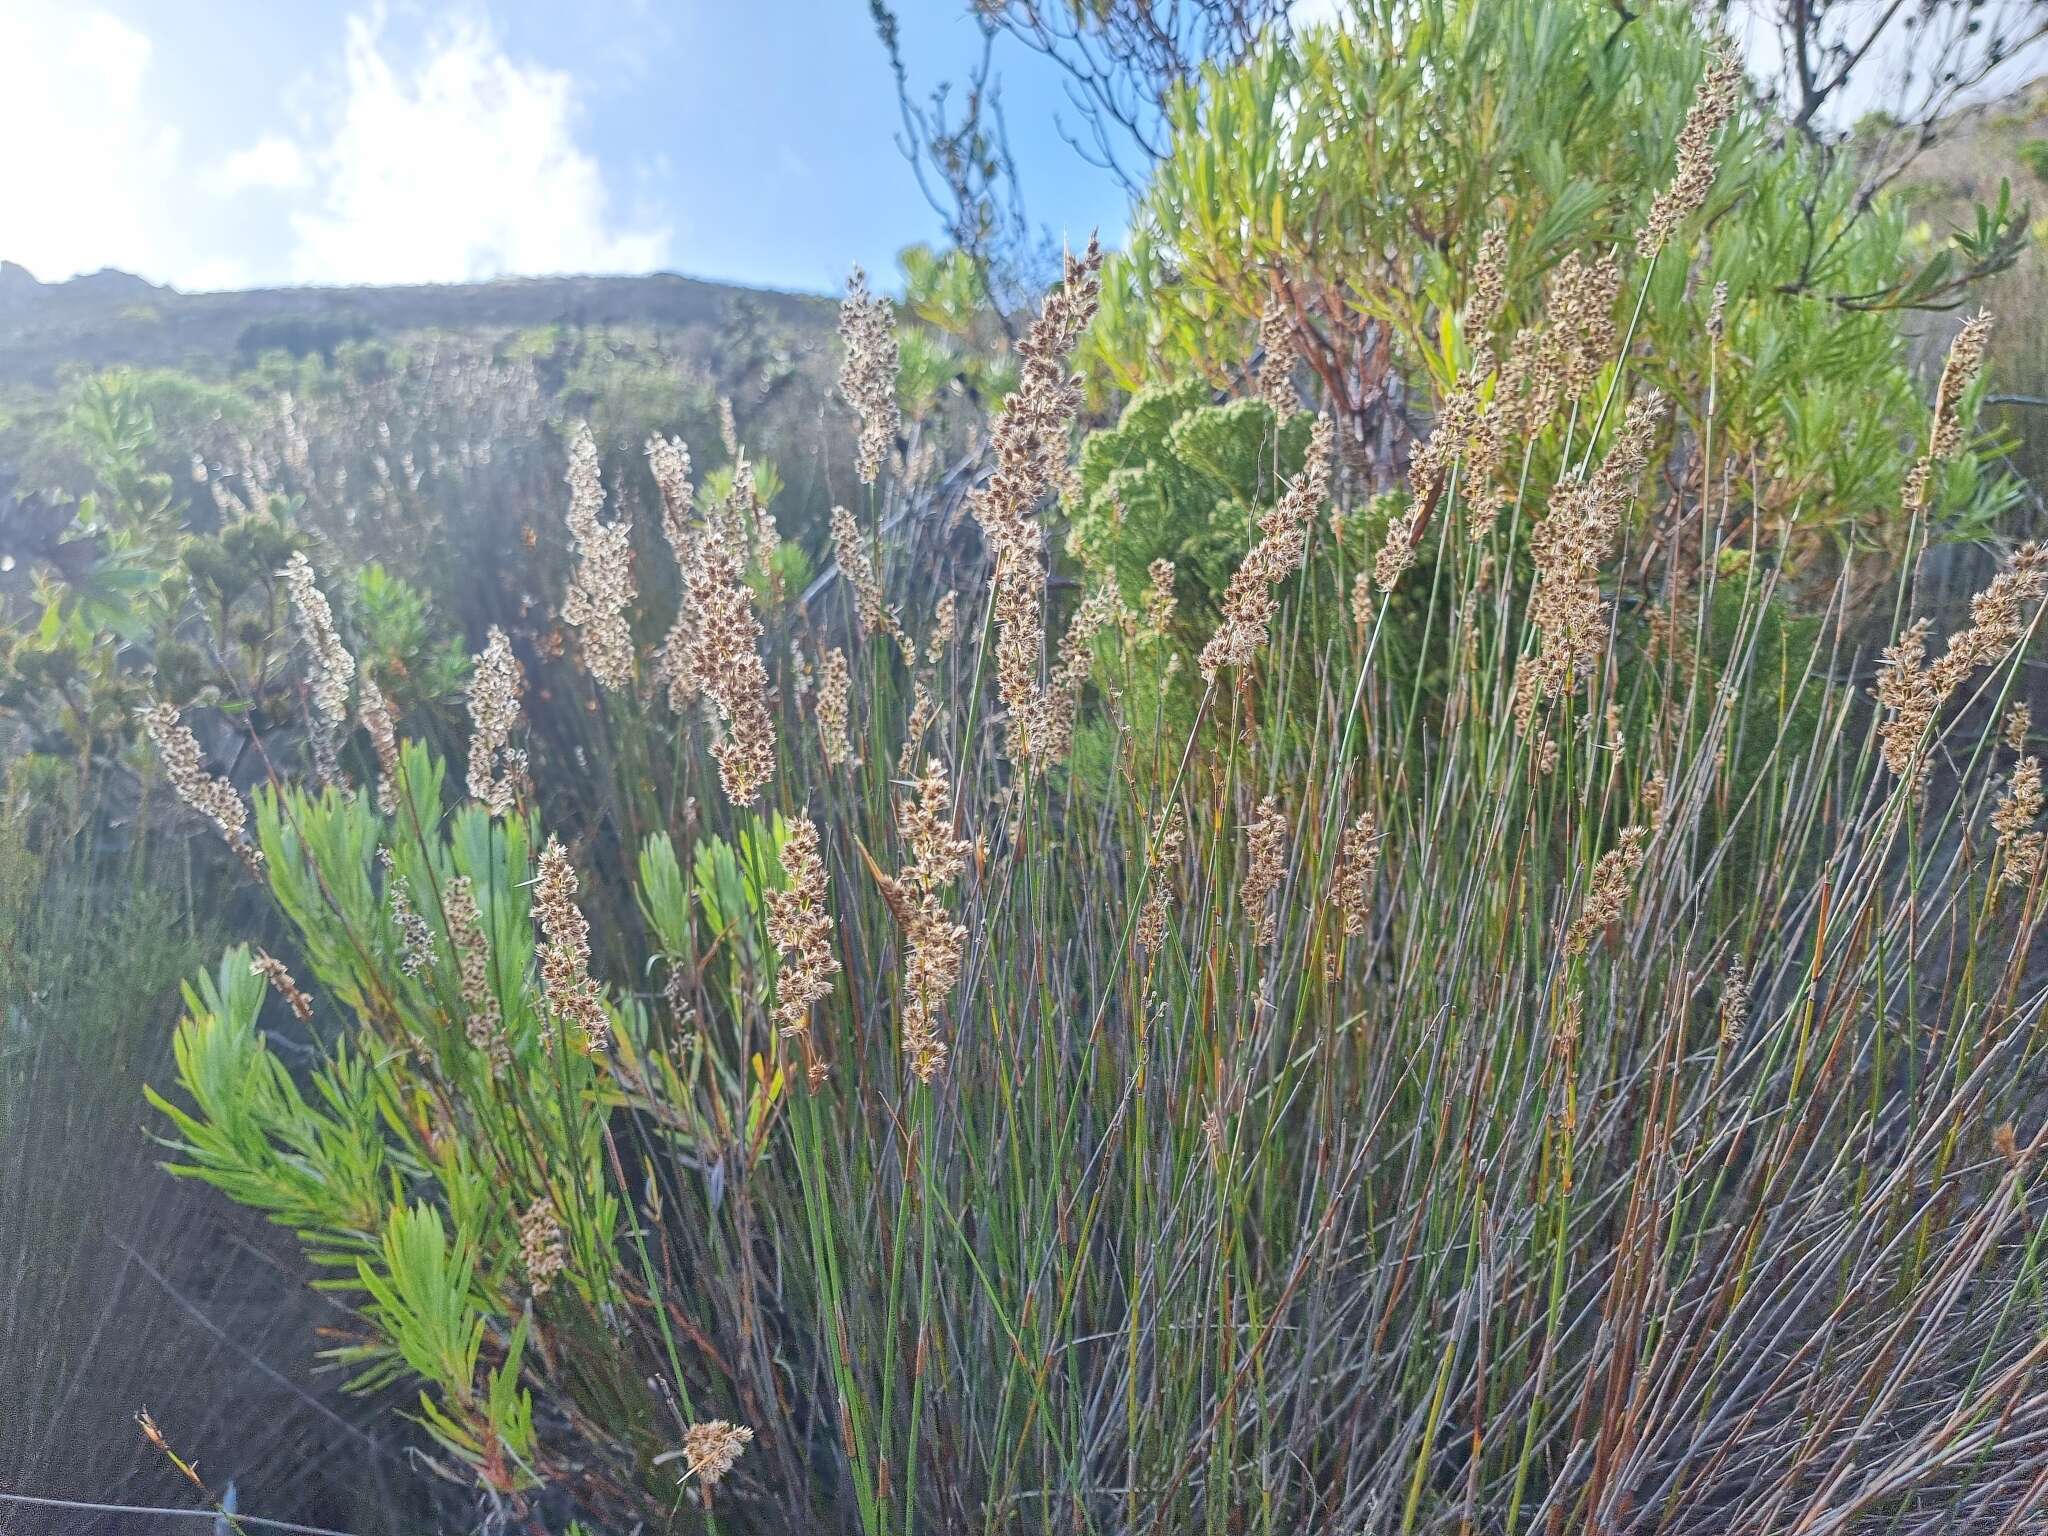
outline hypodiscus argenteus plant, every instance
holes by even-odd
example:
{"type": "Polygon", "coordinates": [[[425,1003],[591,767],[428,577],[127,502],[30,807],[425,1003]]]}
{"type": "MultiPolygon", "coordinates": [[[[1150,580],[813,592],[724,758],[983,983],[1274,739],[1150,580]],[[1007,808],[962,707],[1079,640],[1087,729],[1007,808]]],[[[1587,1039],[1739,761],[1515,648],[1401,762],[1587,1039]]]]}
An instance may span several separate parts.
{"type": "MultiPolygon", "coordinates": [[[[2039,777],[2024,724],[1998,732],[2048,581],[2039,552],[2021,550],[1933,664],[1919,623],[1891,649],[1874,701],[1835,625],[1787,618],[1773,549],[1718,496],[1711,397],[1661,410],[1629,332],[1604,336],[1575,409],[1527,361],[1590,345],[1586,328],[1508,345],[1482,304],[1444,317],[1470,367],[1445,390],[1406,499],[1359,561],[1331,526],[1329,431],[1247,544],[1216,637],[1181,649],[1170,565],[1138,613],[1097,575],[1068,609],[1046,572],[1074,405],[1061,361],[1093,301],[1088,257],[1048,301],[997,430],[999,478],[980,500],[989,560],[941,604],[915,588],[864,625],[835,587],[804,607],[776,587],[724,512],[672,495],[696,688],[612,647],[591,658],[617,760],[589,768],[664,807],[666,827],[627,849],[604,819],[549,822],[524,768],[534,697],[503,634],[477,700],[487,763],[466,798],[420,744],[400,747],[386,813],[367,789],[266,787],[248,817],[297,951],[256,975],[241,949],[191,992],[169,1114],[178,1165],[296,1229],[356,1322],[332,1353],[364,1383],[417,1382],[431,1468],[482,1489],[491,1520],[525,1528],[1371,1532],[2025,1532],[2048,1510],[2043,1264],[2039,777]],[[334,1029],[308,1082],[271,1055],[258,1024],[283,968],[334,1029]],[[1395,613],[1434,629],[1447,683],[1386,668],[1395,613]],[[1160,673],[1191,675],[1192,715],[1163,730],[1160,673]],[[1106,744],[1107,772],[1073,770],[1074,718],[1106,744]]],[[[1641,292],[1693,239],[1720,79],[1652,235],[1583,255],[1584,283],[1641,292]]],[[[842,542],[899,571],[868,510],[842,542]]]]}

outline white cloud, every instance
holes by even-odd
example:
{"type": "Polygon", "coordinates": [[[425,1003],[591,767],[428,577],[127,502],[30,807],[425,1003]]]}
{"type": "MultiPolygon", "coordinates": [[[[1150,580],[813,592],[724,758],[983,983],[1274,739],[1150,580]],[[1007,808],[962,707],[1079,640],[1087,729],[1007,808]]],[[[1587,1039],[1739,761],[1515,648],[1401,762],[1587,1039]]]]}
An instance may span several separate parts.
{"type": "Polygon", "coordinates": [[[49,281],[110,265],[165,275],[179,270],[193,255],[175,228],[174,183],[180,152],[178,136],[151,107],[145,94],[153,50],[150,38],[109,14],[34,0],[11,0],[0,7],[0,59],[8,62],[4,88],[0,88],[0,253],[49,281]]]}
{"type": "Polygon", "coordinates": [[[326,143],[302,147],[316,188],[310,206],[292,214],[291,274],[296,280],[327,283],[457,281],[503,274],[646,270],[662,263],[669,244],[666,228],[625,228],[611,214],[600,165],[574,139],[575,100],[572,81],[565,73],[512,60],[479,23],[459,22],[431,37],[418,64],[402,72],[383,43],[380,20],[357,17],[348,22],[342,108],[326,143]]]}
{"type": "Polygon", "coordinates": [[[278,134],[265,134],[254,143],[227,156],[217,168],[212,179],[217,190],[228,196],[249,190],[288,191],[305,186],[310,173],[305,156],[295,142],[278,134]]]}
{"type": "Polygon", "coordinates": [[[615,211],[597,158],[579,142],[576,84],[563,72],[510,57],[479,21],[441,26],[401,48],[385,36],[381,8],[348,20],[340,52],[293,89],[300,101],[328,99],[296,120],[257,121],[243,144],[194,143],[180,132],[173,68],[145,32],[103,11],[55,0],[0,0],[0,255],[51,281],[113,265],[192,290],[284,281],[339,283],[457,281],[506,274],[648,270],[669,257],[668,229],[615,211]]]}

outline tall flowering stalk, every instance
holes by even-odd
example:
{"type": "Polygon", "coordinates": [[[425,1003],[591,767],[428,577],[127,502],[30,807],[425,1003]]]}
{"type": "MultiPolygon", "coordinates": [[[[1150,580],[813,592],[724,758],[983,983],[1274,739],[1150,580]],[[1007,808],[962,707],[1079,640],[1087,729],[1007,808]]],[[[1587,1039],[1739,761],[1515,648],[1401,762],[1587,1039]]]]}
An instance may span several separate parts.
{"type": "Polygon", "coordinates": [[[587,973],[590,954],[588,921],[575,903],[579,883],[559,839],[550,838],[539,859],[532,916],[539,922],[545,939],[537,950],[544,996],[553,1017],[580,1030],[584,1047],[593,1053],[602,1052],[610,1042],[610,1026],[599,983],[587,973]]]}
{"type": "Polygon", "coordinates": [[[312,657],[312,747],[315,771],[320,783],[342,784],[338,758],[339,746],[347,725],[349,696],[356,670],[355,661],[339,637],[330,604],[316,584],[313,569],[302,551],[294,551],[280,574],[289,592],[297,628],[312,657]]]}
{"type": "Polygon", "coordinates": [[[901,423],[897,394],[899,352],[893,313],[887,300],[868,291],[864,272],[857,265],[851,273],[837,323],[846,350],[840,375],[840,390],[861,420],[856,465],[861,483],[871,485],[878,479],[885,459],[892,452],[901,423]]]}
{"type": "MultiPolygon", "coordinates": [[[[768,932],[781,957],[776,984],[778,1032],[786,1038],[808,1037],[812,1007],[831,994],[833,976],[841,969],[831,950],[832,922],[825,909],[827,882],[816,825],[809,817],[800,817],[790,825],[780,853],[780,862],[789,882],[788,888],[766,892],[768,932]]],[[[814,1083],[823,1077],[823,1064],[812,1060],[809,1075],[814,1083]]]]}
{"type": "Polygon", "coordinates": [[[912,794],[903,798],[898,809],[898,830],[912,861],[898,878],[883,877],[883,893],[907,937],[902,1012],[902,1048],[911,1073],[928,1085],[943,1069],[950,1050],[938,1031],[938,1018],[959,980],[967,929],[953,920],[940,897],[960,875],[972,844],[951,833],[951,800],[945,768],[937,759],[930,759],[912,794]]]}
{"type": "Polygon", "coordinates": [[[636,593],[630,538],[631,523],[623,519],[605,523],[600,517],[606,498],[595,439],[588,425],[581,425],[572,440],[567,478],[571,494],[567,525],[578,552],[579,566],[569,582],[562,609],[563,621],[582,630],[584,656],[592,677],[604,688],[617,691],[631,687],[635,650],[626,613],[636,593]]]}
{"type": "Polygon", "coordinates": [[[475,656],[467,695],[472,726],[468,758],[467,784],[472,796],[488,807],[493,816],[509,816],[526,774],[526,753],[510,746],[510,734],[521,718],[522,669],[503,630],[494,625],[489,631],[485,649],[475,656]]]}
{"type": "Polygon", "coordinates": [[[663,438],[656,434],[646,445],[647,458],[662,501],[662,530],[678,571],[678,612],[660,648],[657,665],[660,681],[665,685],[669,708],[680,716],[701,694],[696,661],[699,626],[692,604],[690,582],[701,554],[701,535],[693,520],[695,493],[688,450],[680,437],[663,438]]]}
{"type": "Polygon", "coordinates": [[[375,788],[375,801],[381,814],[392,815],[397,811],[396,788],[399,766],[399,750],[395,722],[387,701],[381,689],[366,672],[361,679],[359,691],[358,718],[370,739],[378,765],[378,776],[375,788]]]}
{"type": "Polygon", "coordinates": [[[768,676],[757,649],[762,629],[732,551],[720,541],[706,540],[689,575],[688,595],[699,622],[695,660],[698,686],[711,698],[725,721],[726,731],[712,747],[726,794],[735,805],[751,804],[775,770],[775,726],[767,701],[768,676]]]}
{"type": "Polygon", "coordinates": [[[1038,505],[1065,476],[1068,430],[1082,400],[1078,384],[1067,372],[1066,359],[1095,312],[1100,296],[1101,247],[1093,238],[1082,256],[1067,255],[1063,283],[1046,300],[1019,347],[1019,384],[1005,399],[991,430],[995,469],[969,502],[995,563],[991,597],[997,626],[995,653],[998,690],[1008,713],[1005,749],[1021,768],[1052,743],[1039,740],[1049,727],[1047,697],[1040,687],[1045,579],[1041,529],[1035,515],[1038,505]]]}
{"type": "Polygon", "coordinates": [[[1273,589],[1301,567],[1306,548],[1306,530],[1313,515],[1328,498],[1334,437],[1333,421],[1326,415],[1317,419],[1303,466],[1288,490],[1259,521],[1260,537],[1232,577],[1223,598],[1223,621],[1200,653],[1199,666],[1205,679],[1213,680],[1222,668],[1247,666],[1265,643],[1279,603],[1273,589]]]}
{"type": "Polygon", "coordinates": [[[1741,59],[1730,49],[1718,48],[1710,56],[1700,85],[1679,136],[1677,167],[1672,181],[1655,199],[1637,241],[1638,255],[1654,256],[1695,212],[1703,207],[1718,173],[1713,140],[1734,114],[1743,78],[1741,59]]]}
{"type": "Polygon", "coordinates": [[[156,748],[174,792],[187,805],[212,821],[250,874],[261,877],[264,857],[249,835],[247,807],[229,779],[208,774],[203,767],[201,749],[192,731],[182,723],[178,710],[167,702],[159,702],[143,713],[145,729],[156,748]]]}

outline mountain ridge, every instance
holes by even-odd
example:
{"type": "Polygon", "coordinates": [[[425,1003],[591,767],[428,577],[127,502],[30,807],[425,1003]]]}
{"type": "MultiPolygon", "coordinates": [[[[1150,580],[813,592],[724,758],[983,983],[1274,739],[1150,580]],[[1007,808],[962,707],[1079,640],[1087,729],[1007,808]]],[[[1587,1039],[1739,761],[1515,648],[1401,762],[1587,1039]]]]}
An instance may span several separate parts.
{"type": "Polygon", "coordinates": [[[267,336],[290,348],[294,335],[314,351],[343,340],[429,331],[516,331],[541,326],[649,328],[708,345],[744,310],[801,331],[830,330],[837,310],[833,298],[709,281],[671,273],[498,278],[473,283],[261,288],[190,293],[112,268],[46,283],[18,263],[0,260],[0,385],[50,387],[65,367],[176,367],[203,374],[224,372],[263,348],[267,336]]]}

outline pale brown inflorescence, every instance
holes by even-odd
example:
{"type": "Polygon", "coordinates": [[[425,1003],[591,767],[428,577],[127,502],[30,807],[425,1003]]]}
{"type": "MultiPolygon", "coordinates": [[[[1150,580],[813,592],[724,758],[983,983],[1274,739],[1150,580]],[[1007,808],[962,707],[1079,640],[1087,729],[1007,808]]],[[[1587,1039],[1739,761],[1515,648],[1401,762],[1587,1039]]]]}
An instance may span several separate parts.
{"type": "Polygon", "coordinates": [[[950,590],[940,597],[934,609],[932,624],[925,651],[925,661],[935,667],[943,658],[954,637],[957,620],[958,593],[950,590]]]}
{"type": "Polygon", "coordinates": [[[686,1429],[682,1448],[687,1477],[694,1477],[707,1488],[713,1487],[731,1471],[741,1453],[754,1437],[751,1429],[721,1419],[692,1424],[686,1429]]]}
{"type": "Polygon", "coordinates": [[[1909,471],[1902,490],[1903,507],[1910,516],[1924,513],[1929,507],[1934,467],[1957,457],[1965,443],[1965,426],[1961,412],[1962,401],[1981,373],[1991,325],[1991,315],[1981,310],[1964,324],[1952,343],[1938,384],[1927,451],[1909,471]]]}
{"type": "Polygon", "coordinates": [[[569,583],[562,607],[562,620],[582,631],[584,656],[591,675],[603,688],[618,691],[631,686],[635,655],[627,612],[636,593],[628,520],[605,522],[600,519],[606,497],[601,478],[598,450],[589,426],[581,425],[572,439],[567,480],[571,495],[566,523],[578,551],[579,565],[569,583]]]}
{"type": "Polygon", "coordinates": [[[2003,570],[1971,602],[1971,627],[1952,636],[1942,657],[1929,664],[1925,660],[1930,624],[1925,618],[1914,621],[1883,654],[1874,695],[1888,713],[1880,730],[1884,760],[1893,773],[1903,778],[1927,766],[1920,749],[1938,710],[1977,667],[1998,662],[2024,633],[2027,609],[2048,594],[2048,548],[2031,542],[2016,550],[2003,570]]]}
{"type": "Polygon", "coordinates": [[[476,655],[467,694],[473,730],[469,748],[467,781],[470,794],[498,817],[509,815],[526,775],[526,754],[509,746],[511,732],[520,720],[523,673],[503,630],[494,625],[489,631],[484,651],[476,655]]]}
{"type": "Polygon", "coordinates": [[[1297,354],[1291,319],[1284,307],[1275,301],[1262,314],[1258,339],[1261,357],[1256,376],[1256,394],[1282,422],[1300,407],[1293,377],[1297,354]]]}
{"type": "Polygon", "coordinates": [[[775,728],[767,702],[768,676],[757,650],[761,629],[751,598],[731,551],[716,541],[706,541],[690,574],[689,596],[700,622],[696,660],[698,683],[723,715],[727,730],[712,748],[725,792],[735,805],[750,804],[775,770],[775,728]]]}
{"type": "Polygon", "coordinates": [[[843,506],[834,506],[830,515],[830,526],[838,567],[852,592],[860,627],[864,633],[889,635],[901,641],[901,627],[894,610],[884,605],[880,579],[866,544],[851,512],[843,506]]]}
{"type": "Polygon", "coordinates": [[[369,737],[378,763],[379,773],[375,791],[375,802],[382,815],[395,815],[397,808],[396,788],[399,769],[399,749],[395,723],[386,699],[377,683],[365,672],[359,687],[358,718],[369,737]]]}
{"type": "Polygon", "coordinates": [[[532,914],[539,922],[546,940],[537,949],[544,995],[553,1018],[574,1025],[581,1033],[583,1046],[592,1053],[602,1052],[610,1042],[610,1026],[599,983],[587,973],[590,951],[588,922],[574,902],[579,883],[559,839],[551,837],[540,855],[532,914]]]}
{"type": "Polygon", "coordinates": [[[1624,511],[1647,462],[1662,409],[1661,398],[1648,393],[1632,401],[1608,456],[1590,480],[1564,479],[1553,489],[1546,514],[1531,530],[1530,543],[1536,575],[1528,612],[1541,641],[1537,655],[1523,660],[1517,678],[1517,720],[1526,733],[1538,700],[1558,697],[1573,673],[1588,674],[1606,646],[1606,606],[1599,587],[1600,568],[1609,555],[1624,511]]]}
{"type": "Polygon", "coordinates": [[[1375,818],[1369,809],[1360,812],[1346,830],[1342,840],[1336,880],[1336,894],[1344,931],[1348,937],[1365,933],[1372,878],[1378,860],[1378,845],[1375,818]]]}
{"type": "Polygon", "coordinates": [[[1095,312],[1100,294],[1101,247],[1093,239],[1082,257],[1067,256],[1063,284],[1049,295],[1019,348],[1019,383],[1005,399],[991,430],[995,470],[969,501],[994,562],[992,602],[997,629],[995,652],[998,689],[1008,713],[1005,744],[1011,761],[1021,767],[1042,751],[1033,733],[1045,713],[1039,685],[1045,579],[1041,529],[1035,515],[1039,502],[1067,478],[1067,432],[1082,400],[1079,386],[1066,370],[1066,359],[1095,312]]]}
{"type": "Polygon", "coordinates": [[[1201,651],[1198,664],[1205,679],[1212,680],[1222,668],[1246,666],[1265,642],[1278,604],[1273,589],[1301,566],[1306,551],[1306,531],[1311,519],[1328,497],[1334,434],[1331,418],[1323,416],[1315,424],[1301,472],[1259,523],[1261,536],[1234,574],[1222,599],[1223,621],[1201,651]]]}
{"type": "Polygon", "coordinates": [[[237,856],[252,875],[261,875],[264,854],[252,842],[247,829],[247,808],[230,780],[205,773],[197,739],[181,720],[176,707],[162,701],[144,712],[144,726],[157,750],[173,790],[185,804],[212,820],[237,856]]]}
{"type": "Polygon", "coordinates": [[[1569,926],[1564,945],[1568,954],[1577,955],[1585,953],[1594,937],[1619,920],[1624,909],[1632,877],[1641,864],[1647,833],[1643,827],[1632,827],[1623,831],[1618,844],[1596,862],[1590,881],[1583,913],[1569,926]]]}
{"type": "Polygon", "coordinates": [[[519,1219],[521,1259],[528,1275],[530,1292],[535,1299],[543,1298],[566,1266],[566,1243],[553,1205],[545,1195],[536,1196],[519,1219]]]}
{"type": "Polygon", "coordinates": [[[1171,560],[1162,557],[1151,560],[1148,570],[1148,586],[1144,600],[1144,614],[1147,627],[1156,634],[1164,634],[1170,626],[1176,606],[1176,567],[1171,560]]]}
{"type": "Polygon", "coordinates": [[[1264,797],[1247,830],[1247,865],[1240,892],[1243,908],[1254,925],[1254,942],[1262,946],[1273,943],[1277,932],[1277,916],[1269,899],[1278,889],[1284,876],[1290,823],[1274,795],[1264,797]]]}
{"type": "Polygon", "coordinates": [[[1059,659],[1041,704],[1039,719],[1034,726],[1034,742],[1047,761],[1063,761],[1070,752],[1079,699],[1090,675],[1093,660],[1092,643],[1095,635],[1121,618],[1125,610],[1115,583],[1107,582],[1091,590],[1074,612],[1059,648],[1059,659]]]}
{"type": "Polygon", "coordinates": [[[294,1017],[301,1023],[310,1021],[314,1011],[311,999],[300,989],[284,964],[260,947],[251,963],[251,973],[264,979],[287,1004],[294,1017]]]}
{"type": "Polygon", "coordinates": [[[1740,956],[1731,960],[1723,987],[1719,1019],[1719,1040],[1724,1047],[1732,1048],[1739,1043],[1747,1024],[1751,1003],[1750,981],[1740,956]]]}
{"type": "Polygon", "coordinates": [[[407,977],[416,977],[433,965],[436,947],[432,927],[413,905],[408,881],[396,872],[390,848],[379,848],[378,858],[387,875],[387,892],[392,918],[400,940],[400,968],[407,977]]]}
{"type": "Polygon", "coordinates": [[[943,1068],[949,1049],[938,1034],[937,1016],[959,981],[966,927],[954,922],[939,897],[958,877],[972,848],[970,841],[952,836],[949,782],[942,763],[932,758],[916,785],[915,793],[902,799],[898,812],[898,831],[913,860],[899,879],[885,881],[884,894],[906,933],[906,958],[902,1013],[902,1046],[910,1070],[921,1082],[929,1084],[943,1068]]]}
{"type": "Polygon", "coordinates": [[[1678,139],[1677,167],[1671,184],[1656,197],[1637,240],[1638,255],[1653,257],[1685,221],[1704,207],[1717,173],[1713,139],[1734,114],[1743,77],[1741,60],[1733,51],[1722,47],[1710,55],[1703,78],[1678,139]]]}
{"type": "Polygon", "coordinates": [[[2042,772],[2038,758],[2028,755],[2015,766],[2007,792],[1991,818],[2002,856],[2002,881],[2009,886],[2023,886],[2030,883],[2040,866],[2045,834],[2035,827],[2043,805],[2042,772]]]}
{"type": "Polygon", "coordinates": [[[330,604],[315,583],[314,571],[302,551],[294,551],[280,573],[289,591],[297,628],[312,657],[312,682],[313,728],[311,740],[316,778],[323,784],[343,784],[338,762],[338,747],[348,719],[348,698],[356,670],[355,661],[338,636],[330,604]]]}
{"type": "Polygon", "coordinates": [[[492,983],[489,940],[469,876],[456,876],[443,887],[442,904],[451,942],[457,959],[459,992],[465,1009],[464,1034],[471,1046],[485,1056],[495,1073],[504,1071],[511,1063],[511,1051],[500,1003],[492,983]]]}
{"type": "Polygon", "coordinates": [[[893,312],[887,300],[869,292],[862,269],[854,267],[839,314],[838,330],[846,349],[839,380],[841,391],[862,422],[857,454],[857,469],[861,483],[873,485],[894,446],[901,423],[896,391],[899,355],[893,312]]]}
{"type": "Polygon", "coordinates": [[[1136,925],[1136,942],[1149,953],[1157,954],[1164,942],[1171,899],[1170,882],[1183,857],[1186,834],[1186,816],[1180,805],[1176,803],[1158,817],[1155,824],[1151,856],[1149,889],[1136,925]]]}
{"type": "Polygon", "coordinates": [[[2031,730],[2031,710],[2027,701],[2017,701],[2009,708],[2003,729],[2003,738],[2007,746],[2015,753],[2024,753],[2031,730]]]}
{"type": "MultiPolygon", "coordinates": [[[[827,879],[815,823],[803,816],[791,823],[779,857],[789,888],[766,892],[768,932],[781,957],[776,984],[778,1030],[785,1037],[807,1036],[812,1006],[831,994],[833,976],[841,969],[831,950],[832,923],[825,909],[827,879]]],[[[814,1061],[809,1075],[814,1083],[823,1075],[814,1061]]]]}
{"type": "Polygon", "coordinates": [[[819,664],[816,699],[816,714],[824,759],[828,765],[846,765],[854,760],[850,737],[849,704],[851,689],[851,671],[844,651],[836,646],[826,651],[819,664]]]}
{"type": "Polygon", "coordinates": [[[649,439],[646,450],[650,468],[663,504],[662,528],[677,568],[679,580],[678,610],[657,656],[657,677],[666,686],[669,709],[678,714],[685,713],[700,693],[695,656],[699,626],[691,604],[689,581],[699,556],[699,533],[692,521],[695,501],[688,450],[679,437],[663,438],[658,435],[649,439]]]}

